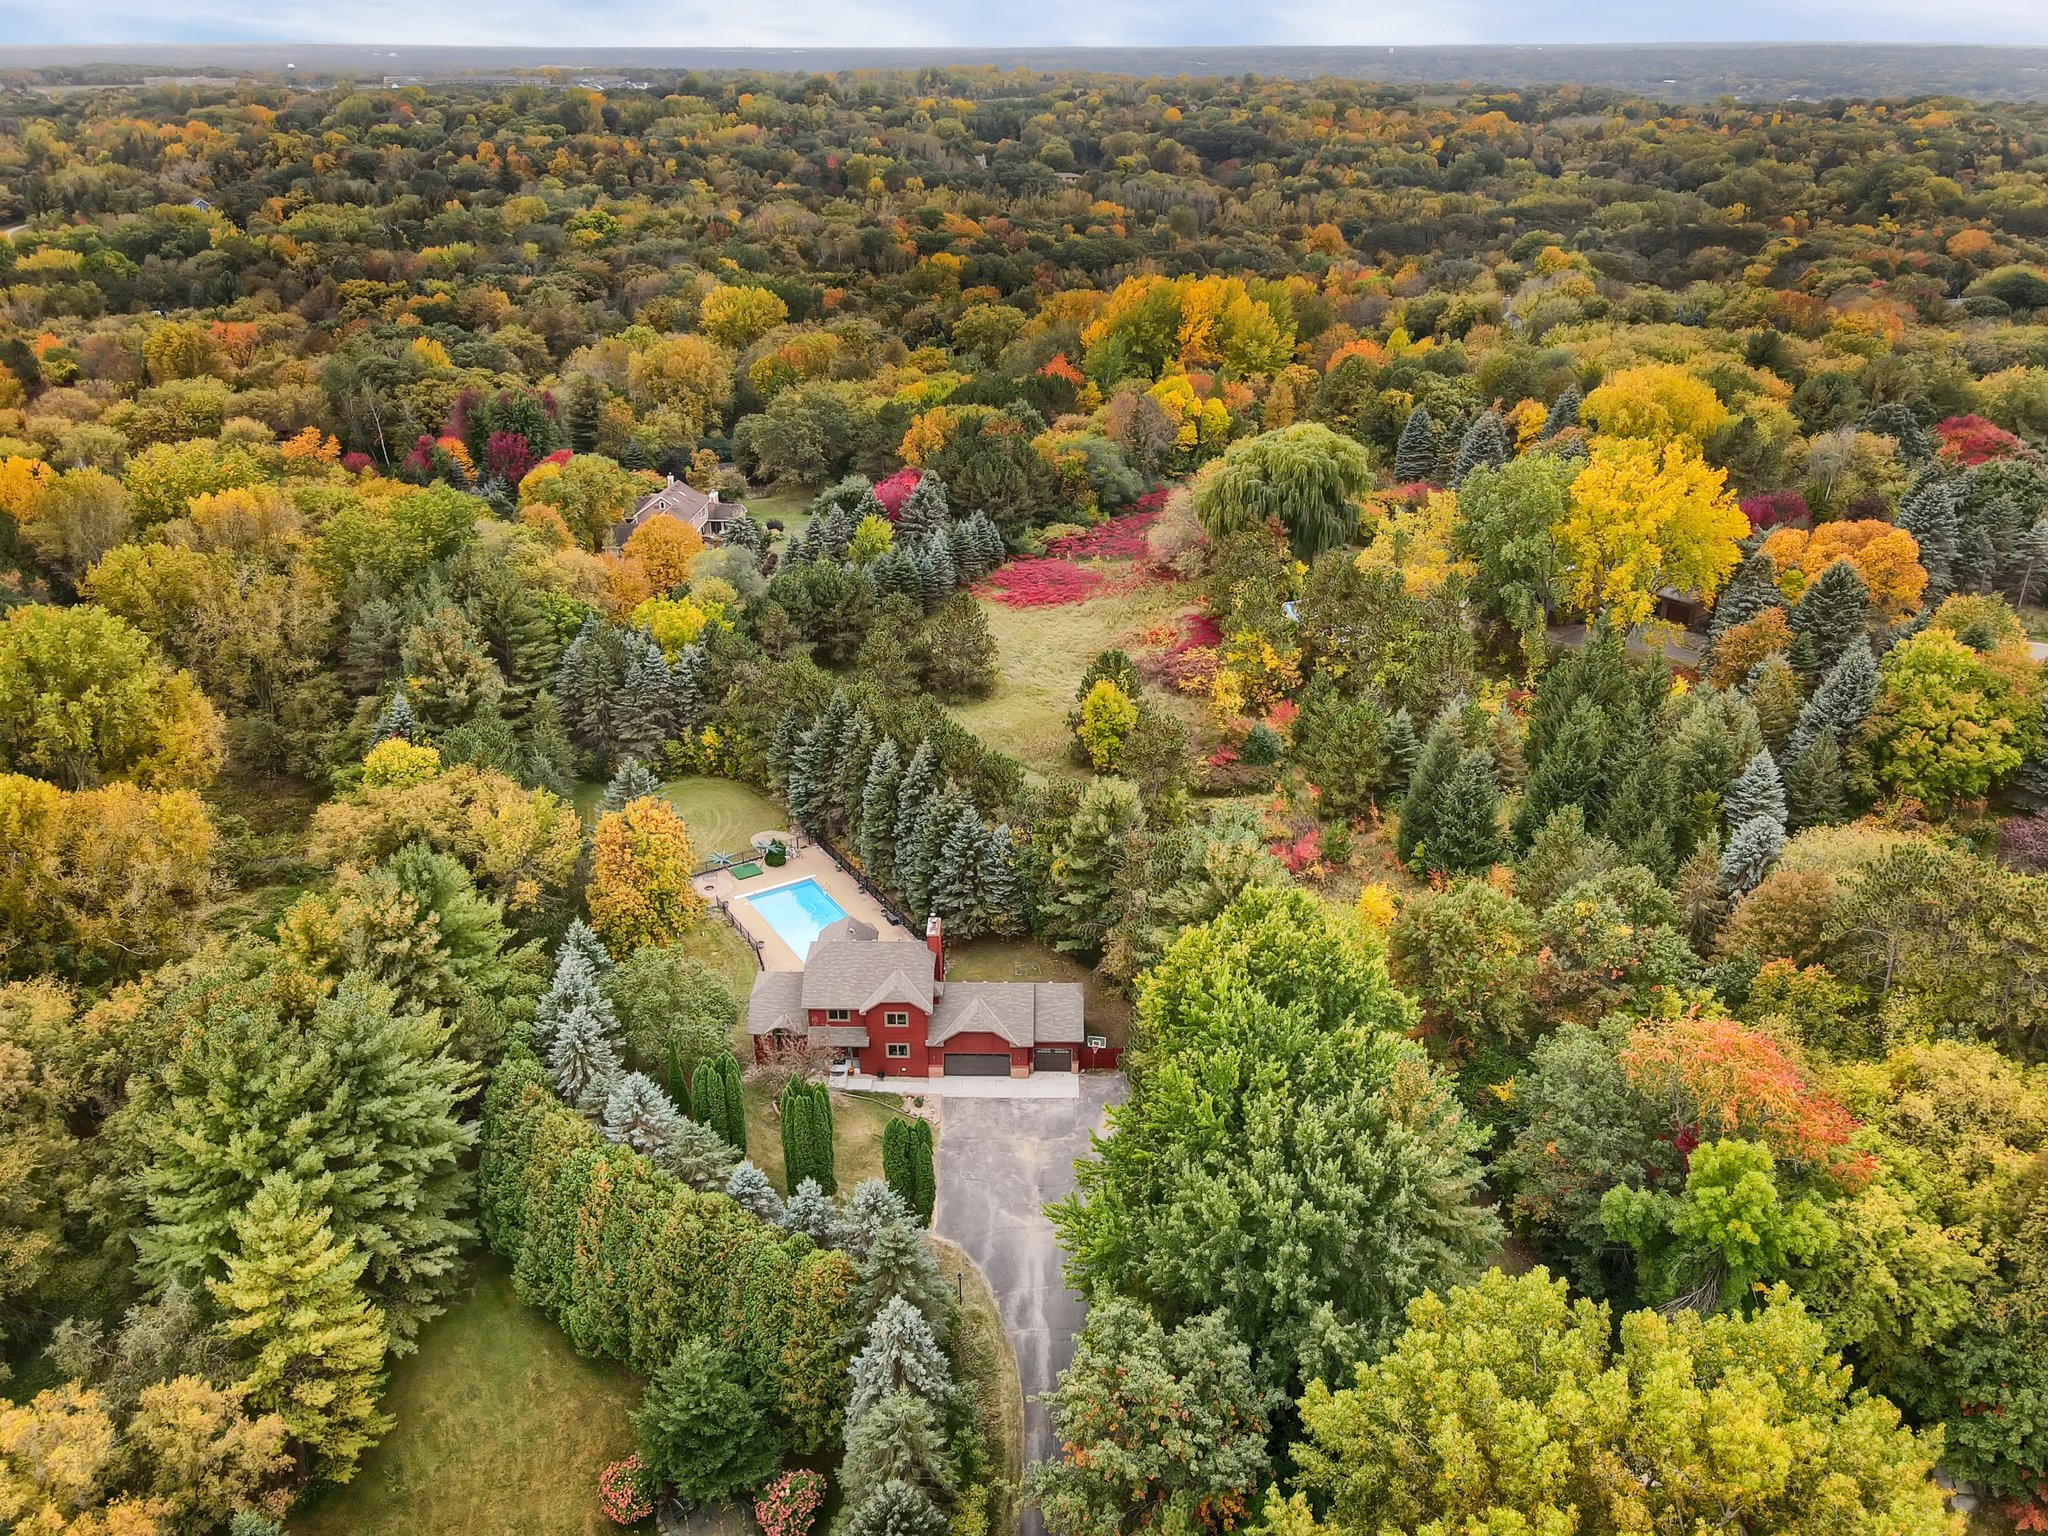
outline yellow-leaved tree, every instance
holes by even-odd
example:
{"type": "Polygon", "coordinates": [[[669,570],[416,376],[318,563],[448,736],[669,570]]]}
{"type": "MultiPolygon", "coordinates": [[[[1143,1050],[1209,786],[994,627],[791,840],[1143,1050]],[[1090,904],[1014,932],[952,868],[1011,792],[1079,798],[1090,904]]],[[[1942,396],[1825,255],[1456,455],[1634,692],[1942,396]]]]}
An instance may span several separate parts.
{"type": "Polygon", "coordinates": [[[1582,414],[1602,435],[1664,442],[1678,437],[1697,450],[1727,421],[1729,414],[1711,386],[1674,364],[1653,363],[1619,371],[1585,398],[1582,414]]]}
{"type": "Polygon", "coordinates": [[[621,810],[600,816],[595,829],[588,901],[591,924],[614,954],[624,955],[642,946],[674,944],[695,924],[705,904],[690,882],[695,857],[687,827],[666,800],[649,796],[629,801],[621,810]]]}
{"type": "Polygon", "coordinates": [[[1572,482],[1568,509],[1550,529],[1562,566],[1566,606],[1589,617],[1602,615],[1626,627],[1649,619],[1660,587],[1711,597],[1739,562],[1739,541],[1748,531],[1748,521],[1726,489],[1724,471],[1707,465],[1684,441],[1672,441],[1662,447],[1635,437],[1596,440],[1589,463],[1572,482]]]}

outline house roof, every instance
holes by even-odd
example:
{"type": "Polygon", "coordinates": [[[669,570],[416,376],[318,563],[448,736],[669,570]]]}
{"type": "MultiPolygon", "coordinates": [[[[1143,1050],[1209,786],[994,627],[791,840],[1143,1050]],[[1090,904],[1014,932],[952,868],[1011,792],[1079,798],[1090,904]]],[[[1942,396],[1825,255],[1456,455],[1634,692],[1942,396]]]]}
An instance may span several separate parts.
{"type": "Polygon", "coordinates": [[[1079,983],[1017,982],[949,982],[934,1006],[927,1041],[934,1046],[960,1033],[996,1034],[1016,1047],[1050,1044],[1080,1043],[1084,1039],[1083,990],[1079,983]]]}
{"type": "Polygon", "coordinates": [[[922,944],[878,940],[872,928],[860,923],[860,930],[836,939],[823,932],[812,945],[802,973],[802,1002],[804,1009],[845,1009],[861,1011],[886,1003],[902,1003],[930,1012],[935,993],[933,956],[922,944]]]}
{"type": "Polygon", "coordinates": [[[746,515],[744,503],[723,501],[716,492],[702,492],[671,476],[665,487],[640,498],[627,518],[612,528],[613,543],[621,544],[649,518],[665,515],[677,518],[702,533],[710,523],[722,525],[746,515]]]}
{"type": "Polygon", "coordinates": [[[757,975],[748,1001],[747,1022],[749,1035],[763,1035],[779,1030],[800,1031],[807,1023],[802,1001],[803,974],[795,971],[763,971],[757,975]]]}

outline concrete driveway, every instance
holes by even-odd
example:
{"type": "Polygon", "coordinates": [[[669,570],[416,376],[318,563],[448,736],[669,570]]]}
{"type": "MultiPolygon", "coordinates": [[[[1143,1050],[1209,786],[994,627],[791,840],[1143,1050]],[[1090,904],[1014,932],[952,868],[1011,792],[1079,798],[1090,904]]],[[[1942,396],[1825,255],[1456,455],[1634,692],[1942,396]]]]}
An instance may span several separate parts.
{"type": "MultiPolygon", "coordinates": [[[[1083,1074],[1078,1099],[976,1099],[941,1102],[938,1197],[933,1228],[969,1253],[985,1274],[1018,1357],[1024,1404],[1024,1456],[1026,1464],[1049,1458],[1056,1448],[1047,1410],[1039,1400],[1070,1361],[1085,1311],[1082,1298],[1064,1285],[1060,1249],[1042,1207],[1073,1191],[1073,1161],[1089,1152],[1089,1133],[1100,1129],[1107,1105],[1122,1098],[1126,1086],[1121,1074],[1083,1074]]],[[[1024,1510],[1021,1536],[1043,1536],[1044,1526],[1035,1508],[1024,1510]]]]}

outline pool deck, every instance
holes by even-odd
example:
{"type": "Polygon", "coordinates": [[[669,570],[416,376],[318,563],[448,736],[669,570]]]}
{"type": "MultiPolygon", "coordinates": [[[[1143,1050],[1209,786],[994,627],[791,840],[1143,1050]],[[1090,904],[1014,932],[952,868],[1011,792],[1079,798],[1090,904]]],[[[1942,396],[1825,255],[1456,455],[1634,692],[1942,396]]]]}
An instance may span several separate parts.
{"type": "Polygon", "coordinates": [[[895,923],[840,865],[814,844],[792,851],[781,868],[763,867],[761,875],[743,882],[734,879],[729,870],[714,871],[696,878],[694,887],[713,904],[726,908],[741,929],[759,945],[763,966],[769,970],[802,970],[805,957],[797,955],[745,898],[807,879],[814,880],[847,914],[875,926],[880,938],[922,942],[922,934],[914,935],[895,923]]]}

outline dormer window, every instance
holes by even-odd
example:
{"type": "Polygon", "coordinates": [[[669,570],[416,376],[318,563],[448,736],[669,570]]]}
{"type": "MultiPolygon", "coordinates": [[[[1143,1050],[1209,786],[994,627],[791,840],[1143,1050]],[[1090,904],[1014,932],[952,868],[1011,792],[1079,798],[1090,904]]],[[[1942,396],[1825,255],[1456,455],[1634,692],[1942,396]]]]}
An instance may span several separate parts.
{"type": "Polygon", "coordinates": [[[907,1028],[909,1023],[908,1011],[898,1010],[885,1011],[884,1020],[885,1026],[891,1028],[907,1028]]]}
{"type": "Polygon", "coordinates": [[[851,1010],[843,1008],[830,1008],[824,1011],[827,1023],[848,1023],[851,1018],[851,1010]]]}

